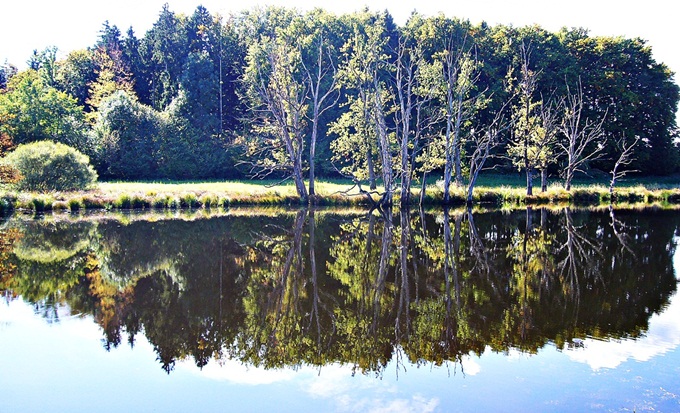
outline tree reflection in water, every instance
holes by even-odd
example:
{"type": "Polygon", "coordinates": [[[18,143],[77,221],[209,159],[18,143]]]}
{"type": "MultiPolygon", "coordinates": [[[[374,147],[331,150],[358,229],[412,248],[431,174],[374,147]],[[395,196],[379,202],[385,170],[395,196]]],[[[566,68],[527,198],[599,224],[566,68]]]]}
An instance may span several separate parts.
{"type": "Polygon", "coordinates": [[[468,210],[373,212],[363,215],[304,209],[273,216],[258,215],[211,218],[189,222],[180,220],[138,221],[126,224],[113,220],[12,219],[1,228],[0,260],[1,288],[8,300],[20,296],[48,319],[58,323],[57,308],[66,305],[74,313],[91,314],[103,330],[106,349],[120,345],[125,336],[130,346],[141,333],[152,343],[163,368],[170,373],[178,359],[192,358],[200,368],[213,360],[237,359],[249,365],[271,368],[340,363],[351,365],[356,372],[381,374],[389,361],[429,364],[459,363],[467,354],[516,349],[534,353],[550,342],[562,349],[588,336],[605,338],[638,337],[645,332],[651,314],[662,310],[677,287],[672,265],[680,214],[674,211],[554,210],[529,208],[519,212],[478,212],[468,210]]]}

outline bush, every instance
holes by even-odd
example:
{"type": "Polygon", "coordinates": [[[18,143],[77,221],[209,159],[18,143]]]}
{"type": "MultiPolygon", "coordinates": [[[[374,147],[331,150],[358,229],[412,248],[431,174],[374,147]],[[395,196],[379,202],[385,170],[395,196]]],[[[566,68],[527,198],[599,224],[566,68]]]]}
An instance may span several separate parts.
{"type": "Polygon", "coordinates": [[[210,208],[214,208],[218,207],[219,203],[219,199],[216,195],[204,194],[199,198],[198,203],[202,205],[203,207],[208,209],[210,208]]]}
{"type": "Polygon", "coordinates": [[[67,204],[71,211],[74,212],[78,211],[84,208],[85,207],[84,203],[81,199],[75,198],[73,198],[68,200],[67,204]]]}
{"type": "Polygon", "coordinates": [[[183,208],[196,208],[201,206],[197,197],[194,193],[189,192],[184,194],[180,196],[180,206],[183,208]]]}
{"type": "Polygon", "coordinates": [[[64,191],[85,189],[97,181],[97,174],[89,163],[89,158],[75,149],[66,145],[49,141],[40,141],[19,146],[5,157],[5,163],[17,169],[23,178],[16,184],[18,189],[23,190],[48,192],[46,191],[64,191]]]}
{"type": "Polygon", "coordinates": [[[43,197],[37,197],[32,199],[30,204],[31,208],[37,213],[43,213],[41,212],[51,211],[53,202],[51,199],[43,197]]]}
{"type": "Polygon", "coordinates": [[[131,209],[132,207],[132,198],[130,195],[126,194],[121,194],[113,203],[113,204],[115,208],[124,209],[131,209]]]}

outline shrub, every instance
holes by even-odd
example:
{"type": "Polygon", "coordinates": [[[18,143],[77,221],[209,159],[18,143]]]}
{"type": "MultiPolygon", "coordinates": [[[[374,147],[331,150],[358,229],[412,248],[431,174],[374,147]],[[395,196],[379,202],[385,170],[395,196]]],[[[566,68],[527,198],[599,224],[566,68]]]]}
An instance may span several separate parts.
{"type": "Polygon", "coordinates": [[[72,212],[78,211],[85,207],[85,206],[84,202],[80,199],[76,198],[73,198],[68,200],[68,206],[72,212]]]}
{"type": "Polygon", "coordinates": [[[189,192],[184,194],[180,196],[180,206],[183,208],[191,208],[200,207],[200,204],[198,199],[194,193],[189,192]]]}
{"type": "Polygon", "coordinates": [[[175,196],[176,197],[171,197],[169,198],[167,203],[167,207],[171,209],[176,209],[180,208],[181,204],[181,202],[179,198],[175,196]]]}
{"type": "Polygon", "coordinates": [[[150,208],[151,206],[151,201],[148,199],[142,196],[138,195],[134,195],[131,200],[131,207],[134,209],[143,209],[150,208]]]}
{"type": "Polygon", "coordinates": [[[113,202],[113,206],[116,208],[123,209],[131,209],[132,207],[132,198],[130,195],[126,194],[122,194],[113,202]]]}
{"type": "Polygon", "coordinates": [[[161,195],[159,196],[155,196],[151,202],[151,206],[156,209],[163,209],[167,207],[170,200],[169,196],[165,195],[161,195]]]}
{"type": "Polygon", "coordinates": [[[199,198],[198,203],[202,205],[203,207],[208,209],[210,208],[214,208],[218,207],[219,203],[219,198],[215,195],[208,194],[204,194],[199,198]]]}
{"type": "Polygon", "coordinates": [[[46,211],[50,211],[52,208],[53,200],[49,198],[43,197],[38,197],[31,199],[30,204],[31,208],[37,213],[41,213],[46,211]]]}
{"type": "Polygon", "coordinates": [[[89,163],[89,158],[75,149],[66,145],[49,141],[41,141],[17,146],[16,150],[6,155],[5,162],[19,171],[23,178],[16,184],[18,189],[24,190],[45,192],[50,191],[61,191],[85,189],[96,182],[97,174],[89,163]]]}

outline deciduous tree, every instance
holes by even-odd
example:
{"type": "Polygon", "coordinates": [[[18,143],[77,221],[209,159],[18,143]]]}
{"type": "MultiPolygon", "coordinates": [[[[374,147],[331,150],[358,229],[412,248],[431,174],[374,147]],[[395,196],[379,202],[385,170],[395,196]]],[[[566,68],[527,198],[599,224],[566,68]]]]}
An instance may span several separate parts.
{"type": "Polygon", "coordinates": [[[589,103],[584,101],[583,87],[579,79],[578,87],[576,92],[567,87],[567,94],[564,104],[564,114],[559,128],[563,136],[562,140],[557,143],[566,159],[566,163],[563,172],[565,190],[570,191],[575,172],[584,172],[588,162],[595,160],[602,156],[606,137],[603,127],[606,116],[606,112],[600,120],[588,119],[585,108],[589,103]]]}
{"type": "Polygon", "coordinates": [[[10,136],[15,144],[19,144],[43,140],[51,140],[69,145],[89,155],[94,152],[94,148],[86,133],[83,110],[77,103],[75,99],[67,94],[45,84],[43,78],[34,70],[29,69],[16,75],[10,80],[6,93],[0,94],[0,115],[5,121],[0,124],[0,133],[4,133],[10,136]]]}

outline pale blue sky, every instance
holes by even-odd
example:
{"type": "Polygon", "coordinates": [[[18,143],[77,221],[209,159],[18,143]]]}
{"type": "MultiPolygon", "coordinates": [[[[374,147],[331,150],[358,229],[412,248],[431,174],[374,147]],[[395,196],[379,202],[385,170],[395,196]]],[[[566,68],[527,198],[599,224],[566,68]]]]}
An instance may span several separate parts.
{"type": "MultiPolygon", "coordinates": [[[[566,2],[556,2],[541,0],[445,0],[441,1],[421,0],[416,2],[344,0],[323,2],[299,0],[271,1],[241,0],[237,2],[226,0],[167,0],[174,12],[191,14],[198,4],[203,4],[209,11],[227,15],[231,12],[266,4],[284,5],[304,9],[323,7],[335,13],[351,12],[367,6],[374,10],[388,9],[399,24],[403,23],[414,9],[425,15],[433,15],[443,11],[447,16],[465,18],[476,24],[483,20],[493,25],[499,23],[520,26],[536,23],[554,32],[561,27],[585,27],[594,35],[638,37],[648,40],[657,61],[665,63],[675,72],[680,71],[680,48],[676,45],[680,38],[680,24],[674,11],[670,10],[668,0],[650,0],[643,2],[600,0],[573,0],[566,2]]],[[[6,0],[4,5],[0,5],[0,62],[8,61],[23,68],[33,49],[41,50],[55,44],[64,55],[71,50],[88,47],[94,44],[104,21],[108,20],[125,32],[131,24],[139,38],[152,26],[166,0],[121,0],[116,1],[84,0],[6,0]]]]}

